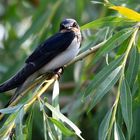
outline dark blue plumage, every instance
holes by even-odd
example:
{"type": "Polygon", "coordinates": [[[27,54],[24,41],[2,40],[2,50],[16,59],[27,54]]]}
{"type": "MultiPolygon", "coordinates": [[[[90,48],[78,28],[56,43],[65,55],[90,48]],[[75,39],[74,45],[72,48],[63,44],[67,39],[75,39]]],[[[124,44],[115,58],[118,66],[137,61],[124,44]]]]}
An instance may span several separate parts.
{"type": "Polygon", "coordinates": [[[71,43],[75,36],[74,32],[72,31],[68,32],[62,33],[58,33],[51,37],[43,43],[39,45],[39,46],[26,60],[26,65],[12,78],[1,85],[0,86],[0,92],[4,92],[5,91],[10,90],[19,86],[32,74],[38,70],[49,62],[55,57],[61,53],[62,52],[66,50],[67,48],[71,43]]]}
{"type": "MultiPolygon", "coordinates": [[[[3,92],[16,88],[23,86],[26,82],[31,80],[32,77],[36,76],[35,79],[38,75],[39,74],[44,74],[42,73],[47,72],[50,70],[54,70],[64,66],[64,65],[70,61],[78,54],[81,41],[81,34],[79,26],[75,20],[73,19],[66,19],[61,22],[59,32],[54,35],[46,40],[46,41],[40,44],[31,55],[27,58],[25,62],[25,66],[14,76],[10,79],[4,83],[0,85],[0,93],[3,92]]],[[[17,95],[15,94],[11,101],[16,98],[17,95]]],[[[7,105],[9,105],[10,101],[9,102],[7,105]]]]}

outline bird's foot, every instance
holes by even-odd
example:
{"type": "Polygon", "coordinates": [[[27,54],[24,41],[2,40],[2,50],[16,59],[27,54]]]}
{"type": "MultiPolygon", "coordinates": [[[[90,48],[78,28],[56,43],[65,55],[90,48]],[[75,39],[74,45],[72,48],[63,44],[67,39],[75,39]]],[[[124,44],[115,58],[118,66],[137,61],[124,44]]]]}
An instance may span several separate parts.
{"type": "Polygon", "coordinates": [[[64,69],[65,68],[61,67],[57,69],[54,71],[55,72],[53,73],[58,75],[58,80],[63,73],[64,69]]]}

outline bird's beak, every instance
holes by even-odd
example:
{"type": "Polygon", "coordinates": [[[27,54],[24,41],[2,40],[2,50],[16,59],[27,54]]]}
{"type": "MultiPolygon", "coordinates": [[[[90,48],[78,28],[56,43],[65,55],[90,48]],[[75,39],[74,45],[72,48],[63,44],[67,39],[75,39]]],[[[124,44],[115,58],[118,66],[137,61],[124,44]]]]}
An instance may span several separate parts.
{"type": "Polygon", "coordinates": [[[69,30],[73,28],[69,26],[65,28],[69,30]]]}

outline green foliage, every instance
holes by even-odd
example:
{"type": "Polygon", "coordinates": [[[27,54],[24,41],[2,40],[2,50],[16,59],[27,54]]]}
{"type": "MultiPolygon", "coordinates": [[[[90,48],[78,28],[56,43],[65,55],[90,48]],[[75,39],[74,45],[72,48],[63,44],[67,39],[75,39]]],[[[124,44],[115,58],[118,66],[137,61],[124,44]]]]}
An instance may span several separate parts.
{"type": "Polygon", "coordinates": [[[103,140],[106,139],[108,132],[110,120],[111,120],[112,108],[107,112],[107,113],[103,120],[102,121],[99,128],[99,135],[98,133],[99,137],[98,135],[99,140],[103,140]]]}
{"type": "Polygon", "coordinates": [[[89,110],[91,110],[102,98],[107,92],[108,94],[108,92],[116,83],[120,77],[121,70],[121,66],[118,67],[114,70],[106,77],[102,83],[100,83],[100,84],[96,90],[96,91],[92,98],[93,101],[91,101],[91,106],[90,104],[89,110]]]}
{"type": "Polygon", "coordinates": [[[52,82],[54,84],[52,88],[47,89],[41,97],[39,97],[33,101],[34,98],[43,87],[41,82],[31,90],[26,92],[27,94],[20,100],[16,106],[10,107],[3,109],[4,103],[5,105],[14,91],[10,91],[0,95],[0,112],[4,114],[4,118],[0,123],[0,139],[5,139],[28,140],[38,140],[86,139],[91,140],[95,139],[104,140],[134,140],[138,140],[140,136],[139,132],[140,120],[139,121],[140,110],[140,37],[139,33],[140,23],[130,20],[107,7],[111,5],[123,5],[137,11],[140,11],[140,7],[139,0],[129,1],[120,0],[116,1],[110,0],[111,3],[105,4],[104,1],[75,0],[61,0],[57,1],[39,0],[20,1],[16,0],[1,0],[0,5],[0,30],[1,34],[0,39],[0,83],[5,81],[17,72],[24,63],[26,58],[36,47],[40,43],[50,36],[58,31],[60,21],[67,17],[76,19],[80,25],[83,36],[83,40],[80,53],[85,53],[98,44],[103,43],[97,51],[84,58],[80,58],[81,62],[80,61],[64,69],[64,73],[61,77],[59,81],[52,82]]]}
{"type": "Polygon", "coordinates": [[[120,101],[121,103],[122,115],[123,116],[128,132],[130,138],[132,127],[132,122],[133,124],[132,119],[132,96],[127,80],[123,80],[122,83],[121,88],[120,101]]]}

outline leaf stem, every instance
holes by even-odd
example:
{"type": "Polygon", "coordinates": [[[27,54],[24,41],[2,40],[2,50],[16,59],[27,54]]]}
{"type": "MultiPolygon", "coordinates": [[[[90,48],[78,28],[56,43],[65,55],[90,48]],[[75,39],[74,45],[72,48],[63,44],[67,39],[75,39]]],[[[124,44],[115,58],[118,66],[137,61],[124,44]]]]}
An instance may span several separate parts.
{"type": "Polygon", "coordinates": [[[133,46],[134,41],[135,43],[137,33],[139,29],[139,27],[135,29],[130,40],[129,44],[127,49],[123,60],[121,65],[122,67],[121,76],[119,82],[118,90],[116,98],[114,105],[114,107],[111,119],[110,124],[108,131],[108,135],[107,139],[110,140],[112,127],[113,127],[116,117],[117,110],[120,97],[120,93],[121,95],[120,91],[122,82],[124,78],[124,75],[126,63],[131,49],[133,46]]]}
{"type": "Polygon", "coordinates": [[[105,44],[107,40],[104,41],[90,48],[86,51],[78,55],[77,57],[67,64],[64,66],[66,67],[78,61],[82,60],[89,55],[95,52],[105,44]]]}

